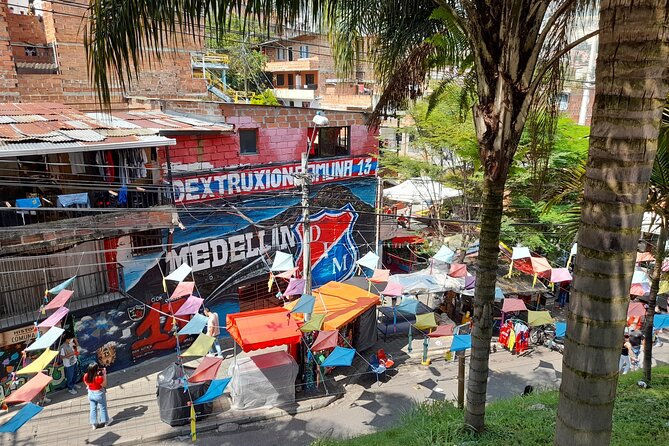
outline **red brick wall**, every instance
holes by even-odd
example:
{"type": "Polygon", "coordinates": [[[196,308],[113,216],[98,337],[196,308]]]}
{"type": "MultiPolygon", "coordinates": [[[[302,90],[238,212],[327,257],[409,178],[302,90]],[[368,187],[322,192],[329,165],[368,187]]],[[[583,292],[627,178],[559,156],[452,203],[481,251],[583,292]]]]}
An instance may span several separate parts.
{"type": "Polygon", "coordinates": [[[7,24],[10,35],[13,42],[22,42],[32,44],[41,44],[43,45],[48,43],[43,22],[43,18],[39,16],[12,14],[11,13],[7,15],[7,24]]]}
{"type": "Polygon", "coordinates": [[[18,97],[17,84],[17,77],[11,49],[9,43],[10,42],[7,21],[6,19],[8,11],[6,3],[0,3],[0,101],[5,102],[17,101],[18,97]]]}

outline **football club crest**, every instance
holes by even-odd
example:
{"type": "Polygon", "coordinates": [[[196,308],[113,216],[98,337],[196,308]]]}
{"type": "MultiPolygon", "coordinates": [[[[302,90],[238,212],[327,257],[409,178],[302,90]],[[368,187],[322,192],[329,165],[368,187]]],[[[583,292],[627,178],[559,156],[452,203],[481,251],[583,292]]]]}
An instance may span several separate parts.
{"type": "MultiPolygon", "coordinates": [[[[320,286],[330,281],[338,281],[347,279],[354,274],[356,267],[355,263],[358,257],[358,250],[353,235],[353,228],[358,217],[353,207],[350,203],[338,210],[323,209],[310,217],[312,277],[313,286],[320,286]]],[[[291,228],[298,242],[297,266],[302,269],[302,243],[304,230],[301,216],[298,222],[291,228]]]]}

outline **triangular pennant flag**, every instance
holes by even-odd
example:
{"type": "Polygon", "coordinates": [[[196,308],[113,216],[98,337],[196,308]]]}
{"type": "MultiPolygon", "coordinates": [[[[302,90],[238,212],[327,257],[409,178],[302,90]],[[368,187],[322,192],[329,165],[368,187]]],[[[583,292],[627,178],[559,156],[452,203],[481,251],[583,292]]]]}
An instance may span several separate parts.
{"type": "Polygon", "coordinates": [[[315,352],[329,349],[337,347],[338,336],[339,332],[336,330],[329,331],[319,331],[319,332],[310,349],[315,352]]]}
{"type": "Polygon", "coordinates": [[[419,301],[417,299],[408,297],[404,297],[400,303],[395,307],[396,311],[405,314],[416,315],[417,313],[419,301]]]}
{"type": "Polygon", "coordinates": [[[569,268],[553,268],[551,271],[550,282],[555,283],[568,282],[572,280],[572,276],[568,269],[569,268]]]}
{"type": "Polygon", "coordinates": [[[439,250],[432,258],[435,260],[447,263],[451,263],[453,261],[455,253],[449,248],[445,245],[443,245],[439,250]]]}
{"type": "Polygon", "coordinates": [[[470,275],[472,276],[466,276],[465,279],[465,285],[464,289],[466,290],[470,290],[475,288],[476,280],[476,276],[474,275],[470,275]]]}
{"type": "Polygon", "coordinates": [[[441,325],[436,328],[436,329],[431,331],[428,335],[430,337],[437,338],[435,337],[453,336],[454,330],[454,326],[449,324],[450,325],[441,325]]]}
{"type": "Polygon", "coordinates": [[[66,317],[69,312],[69,309],[65,307],[60,307],[50,316],[46,319],[37,325],[40,328],[49,328],[54,326],[59,323],[62,319],[66,317]]]}
{"type": "Polygon", "coordinates": [[[402,285],[396,282],[388,282],[385,288],[381,293],[382,295],[386,296],[397,297],[402,296],[403,289],[402,285]]]}
{"type": "Polygon", "coordinates": [[[276,277],[285,279],[289,279],[293,277],[298,270],[298,268],[293,268],[291,269],[286,271],[275,275],[276,277]]]}
{"type": "Polygon", "coordinates": [[[30,345],[24,350],[28,351],[32,351],[50,348],[52,344],[57,341],[64,332],[65,331],[61,328],[53,326],[45,334],[40,336],[30,345]]]}
{"type": "Polygon", "coordinates": [[[16,403],[21,403],[31,401],[52,381],[52,377],[40,372],[25,383],[18,389],[12,392],[4,401],[5,404],[16,403]]]}
{"type": "Polygon", "coordinates": [[[195,282],[189,281],[185,281],[179,283],[170,297],[170,300],[175,300],[182,297],[192,295],[195,286],[195,282]]]}
{"type": "Polygon", "coordinates": [[[75,275],[56,286],[52,288],[47,291],[49,294],[55,295],[59,293],[61,291],[68,287],[73,283],[77,276],[75,275]]]}
{"type": "Polygon", "coordinates": [[[204,357],[202,361],[193,373],[188,380],[188,382],[194,383],[210,381],[215,379],[224,358],[208,357],[204,357]]]}
{"type": "Polygon", "coordinates": [[[450,267],[448,275],[451,277],[456,278],[462,278],[467,276],[467,269],[465,264],[452,263],[450,267]]]}
{"type": "Polygon", "coordinates": [[[207,317],[201,314],[195,314],[191,320],[176,334],[181,335],[194,335],[202,333],[203,329],[207,326],[208,321],[207,317]]]}
{"type": "Polygon", "coordinates": [[[465,350],[470,349],[472,344],[471,335],[454,335],[450,350],[452,352],[464,351],[465,350]]]}
{"type": "Polygon", "coordinates": [[[321,365],[323,367],[351,366],[355,353],[354,349],[337,346],[330,354],[321,365]]]}
{"type": "Polygon", "coordinates": [[[286,289],[283,294],[286,296],[295,295],[300,295],[304,292],[305,286],[305,279],[301,279],[291,278],[289,283],[286,289]]]}
{"type": "Polygon", "coordinates": [[[414,326],[419,330],[423,331],[438,327],[434,313],[426,313],[424,314],[416,314],[416,320],[414,326]]]}
{"type": "Polygon", "coordinates": [[[291,270],[295,268],[294,262],[292,254],[276,251],[274,259],[271,269],[272,272],[282,272],[291,270]]]}
{"type": "Polygon", "coordinates": [[[175,270],[167,276],[166,275],[165,279],[177,282],[181,282],[192,272],[192,268],[186,263],[183,263],[175,270]]]}
{"type": "Polygon", "coordinates": [[[630,302],[628,306],[627,318],[628,317],[637,317],[641,318],[645,317],[646,313],[646,309],[644,304],[640,302],[630,302]]]}
{"type": "Polygon", "coordinates": [[[369,281],[373,283],[379,283],[388,282],[390,275],[390,270],[382,269],[375,269],[373,274],[371,278],[369,278],[369,281]]]}
{"type": "Polygon", "coordinates": [[[224,392],[227,386],[231,380],[231,378],[225,378],[223,379],[219,379],[213,380],[207,390],[204,394],[194,401],[194,404],[201,404],[209,402],[214,400],[220,397],[224,392]]]}
{"type": "Polygon", "coordinates": [[[302,332],[306,332],[317,331],[321,330],[326,314],[313,314],[311,318],[308,322],[304,323],[300,329],[302,332]]]}
{"type": "Polygon", "coordinates": [[[196,339],[186,351],[179,356],[184,357],[201,357],[206,355],[209,351],[214,342],[214,338],[205,334],[200,334],[196,339]]]}
{"type": "Polygon", "coordinates": [[[515,246],[517,247],[513,247],[512,254],[512,260],[517,260],[525,258],[531,258],[531,254],[529,248],[520,246],[515,246]]]}
{"type": "Polygon", "coordinates": [[[313,312],[315,301],[315,297],[311,295],[303,294],[290,311],[290,313],[302,313],[309,314],[313,312]]]}
{"type": "Polygon", "coordinates": [[[48,303],[44,308],[44,310],[48,310],[57,309],[65,305],[72,295],[73,295],[74,291],[65,289],[58,292],[58,293],[51,302],[48,303]]]}
{"type": "Polygon", "coordinates": [[[42,411],[43,408],[33,403],[29,403],[23,407],[8,421],[0,426],[0,433],[12,433],[16,432],[27,422],[42,411]]]}
{"type": "Polygon", "coordinates": [[[176,316],[182,316],[196,314],[199,310],[203,303],[204,299],[198,297],[191,294],[188,298],[174,314],[176,316]]]}
{"type": "Polygon", "coordinates": [[[17,375],[29,374],[33,374],[38,373],[46,369],[51,362],[55,359],[59,352],[48,349],[46,349],[40,356],[27,366],[17,371],[17,375]]]}
{"type": "Polygon", "coordinates": [[[363,257],[355,262],[359,265],[368,268],[372,270],[376,269],[378,267],[379,257],[378,255],[371,251],[368,251],[363,257]]]}

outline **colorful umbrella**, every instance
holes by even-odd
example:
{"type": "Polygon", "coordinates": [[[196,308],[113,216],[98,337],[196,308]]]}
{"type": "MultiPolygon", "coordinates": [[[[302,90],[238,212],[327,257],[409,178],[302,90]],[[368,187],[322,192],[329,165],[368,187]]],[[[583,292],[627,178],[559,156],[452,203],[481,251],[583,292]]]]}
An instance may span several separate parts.
{"type": "Polygon", "coordinates": [[[330,354],[321,365],[323,367],[351,366],[355,353],[354,349],[337,346],[330,354]]]}

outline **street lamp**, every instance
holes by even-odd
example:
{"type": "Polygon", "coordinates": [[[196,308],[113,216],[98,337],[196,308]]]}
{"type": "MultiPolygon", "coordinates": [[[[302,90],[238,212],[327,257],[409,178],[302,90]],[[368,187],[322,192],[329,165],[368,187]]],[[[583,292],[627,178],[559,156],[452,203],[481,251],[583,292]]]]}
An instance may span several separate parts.
{"type": "MultiPolygon", "coordinates": [[[[313,146],[313,143],[317,134],[317,128],[327,126],[329,122],[328,118],[319,111],[312,119],[313,126],[312,130],[312,134],[308,141],[306,152],[302,153],[301,162],[301,170],[300,179],[302,191],[302,210],[303,232],[302,248],[303,260],[303,278],[305,282],[304,294],[312,294],[311,263],[311,251],[310,247],[311,239],[310,229],[309,196],[309,186],[311,183],[311,178],[308,172],[308,158],[313,146]]],[[[305,320],[311,315],[306,315],[305,320]]]]}

